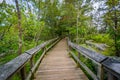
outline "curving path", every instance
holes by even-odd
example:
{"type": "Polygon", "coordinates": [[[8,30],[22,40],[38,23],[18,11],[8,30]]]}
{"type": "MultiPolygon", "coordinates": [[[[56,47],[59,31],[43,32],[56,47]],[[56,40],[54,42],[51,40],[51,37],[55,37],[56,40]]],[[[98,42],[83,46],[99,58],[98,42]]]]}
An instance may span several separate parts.
{"type": "Polygon", "coordinates": [[[42,61],[37,71],[36,70],[35,79],[33,80],[88,80],[88,79],[82,71],[81,69],[76,67],[76,64],[72,58],[70,58],[67,50],[67,43],[65,39],[63,39],[49,51],[42,61]]]}

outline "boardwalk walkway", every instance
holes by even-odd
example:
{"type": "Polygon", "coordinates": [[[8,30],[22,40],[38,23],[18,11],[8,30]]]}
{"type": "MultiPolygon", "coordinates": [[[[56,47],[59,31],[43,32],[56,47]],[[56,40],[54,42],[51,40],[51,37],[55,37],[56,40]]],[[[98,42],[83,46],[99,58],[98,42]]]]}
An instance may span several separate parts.
{"type": "Polygon", "coordinates": [[[35,75],[35,79],[33,80],[88,80],[84,73],[83,73],[81,69],[76,67],[76,64],[73,59],[69,57],[67,50],[67,44],[65,39],[62,39],[56,46],[49,51],[43,60],[38,69],[35,75]]]}

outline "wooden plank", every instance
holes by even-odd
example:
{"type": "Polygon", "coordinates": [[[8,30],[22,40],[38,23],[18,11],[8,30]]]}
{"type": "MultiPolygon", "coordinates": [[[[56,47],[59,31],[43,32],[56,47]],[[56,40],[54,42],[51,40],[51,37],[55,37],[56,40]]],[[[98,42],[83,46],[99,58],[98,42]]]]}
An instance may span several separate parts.
{"type": "Polygon", "coordinates": [[[93,51],[85,48],[76,44],[72,43],[73,42],[68,41],[69,46],[70,46],[76,50],[83,55],[87,57],[88,57],[88,58],[100,63],[106,59],[107,59],[107,57],[102,55],[99,53],[93,51]]]}
{"type": "Polygon", "coordinates": [[[102,64],[107,71],[113,75],[120,79],[120,61],[115,60],[115,59],[110,58],[108,59],[103,62],[102,63],[102,64]]]}
{"type": "Polygon", "coordinates": [[[77,69],[76,64],[73,59],[69,57],[69,55],[67,51],[67,45],[65,40],[64,39],[62,40],[53,48],[51,49],[53,50],[50,50],[42,61],[36,73],[35,78],[34,80],[88,80],[87,78],[80,68],[78,68],[77,69]]]}
{"type": "Polygon", "coordinates": [[[103,65],[101,64],[99,64],[97,68],[97,75],[99,79],[100,80],[104,80],[104,72],[103,65]]]}
{"type": "Polygon", "coordinates": [[[30,80],[32,76],[32,78],[34,78],[34,74],[38,66],[41,62],[45,55],[47,51],[53,47],[60,39],[58,39],[58,40],[54,42],[51,46],[44,50],[44,51],[40,57],[37,61],[35,65],[31,68],[31,71],[26,79],[26,80],[30,80]]]}
{"type": "Polygon", "coordinates": [[[14,73],[20,70],[31,57],[32,56],[26,53],[23,54],[17,57],[11,61],[7,63],[0,67],[0,80],[5,80],[12,76],[14,73]]]}

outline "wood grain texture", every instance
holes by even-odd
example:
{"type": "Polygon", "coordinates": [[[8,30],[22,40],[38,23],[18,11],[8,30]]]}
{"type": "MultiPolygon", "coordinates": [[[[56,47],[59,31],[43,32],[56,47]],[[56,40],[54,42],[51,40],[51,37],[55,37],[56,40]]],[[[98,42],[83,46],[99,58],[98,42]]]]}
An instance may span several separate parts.
{"type": "Polygon", "coordinates": [[[24,53],[22,54],[11,61],[7,63],[0,67],[0,80],[6,80],[10,77],[15,73],[21,69],[22,67],[23,69],[23,67],[27,61],[31,58],[31,55],[27,54],[28,53],[24,53]]]}
{"type": "Polygon", "coordinates": [[[81,46],[71,42],[72,41],[68,41],[69,46],[76,50],[83,55],[87,57],[93,61],[98,62],[96,63],[100,63],[107,59],[108,57],[105,56],[99,53],[93,51],[85,48],[81,46]]]}
{"type": "Polygon", "coordinates": [[[33,80],[88,80],[88,79],[82,71],[81,69],[76,67],[77,66],[73,59],[69,57],[69,55],[67,51],[67,47],[66,40],[64,39],[62,40],[53,48],[49,51],[41,63],[35,75],[35,79],[33,80]]]}
{"type": "Polygon", "coordinates": [[[120,61],[115,60],[115,59],[110,58],[108,59],[102,63],[103,67],[110,73],[120,79],[120,61]]]}

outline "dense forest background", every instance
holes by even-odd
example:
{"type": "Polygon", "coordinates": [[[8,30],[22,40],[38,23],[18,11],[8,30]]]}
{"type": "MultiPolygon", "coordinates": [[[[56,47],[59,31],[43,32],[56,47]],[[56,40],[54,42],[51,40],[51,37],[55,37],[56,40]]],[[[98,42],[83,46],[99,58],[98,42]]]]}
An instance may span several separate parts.
{"type": "Polygon", "coordinates": [[[74,42],[75,42],[80,45],[90,49],[101,53],[102,54],[109,56],[120,56],[120,0],[1,0],[0,3],[0,65],[1,65],[9,61],[19,55],[23,52],[45,41],[60,36],[58,37],[63,37],[67,36],[74,42]]]}

